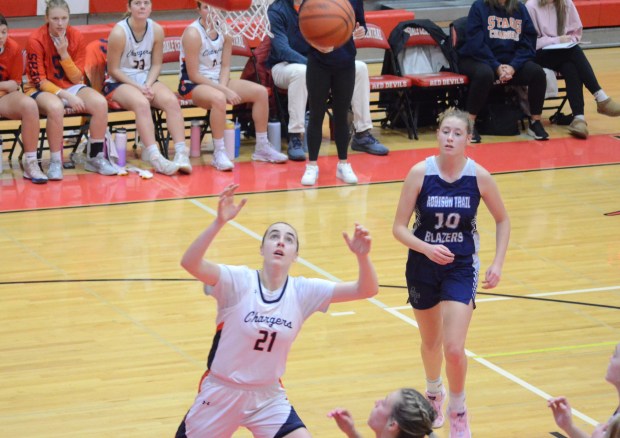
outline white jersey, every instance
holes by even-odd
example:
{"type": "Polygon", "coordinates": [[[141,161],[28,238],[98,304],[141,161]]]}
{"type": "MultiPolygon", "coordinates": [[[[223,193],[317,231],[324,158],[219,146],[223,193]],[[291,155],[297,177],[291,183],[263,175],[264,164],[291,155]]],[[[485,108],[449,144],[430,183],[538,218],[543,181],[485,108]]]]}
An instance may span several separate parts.
{"type": "MultiPolygon", "coordinates": [[[[152,53],[155,41],[154,30],[154,23],[151,19],[147,19],[146,30],[142,40],[138,41],[128,23],[129,17],[117,23],[125,31],[125,46],[121,56],[120,65],[120,69],[128,76],[137,83],[141,85],[145,83],[151,66],[152,57],[152,53]]],[[[114,83],[118,81],[108,75],[106,82],[114,83]]]]}
{"type": "Polygon", "coordinates": [[[209,373],[219,379],[243,385],[256,385],[263,386],[275,384],[284,373],[289,351],[305,320],[316,311],[326,312],[330,304],[335,283],[327,280],[298,277],[288,277],[282,289],[274,292],[266,290],[262,287],[257,271],[244,266],[219,265],[221,269],[220,279],[214,287],[205,285],[205,293],[214,297],[218,301],[217,330],[209,356],[209,373]]]}
{"type": "MultiPolygon", "coordinates": [[[[189,24],[188,28],[195,28],[201,37],[201,46],[198,58],[199,62],[199,73],[203,76],[219,84],[225,38],[219,32],[215,40],[211,39],[207,32],[198,19],[189,24]]],[[[185,61],[185,52],[181,44],[180,57],[180,82],[192,83],[188,76],[185,61]]]]}

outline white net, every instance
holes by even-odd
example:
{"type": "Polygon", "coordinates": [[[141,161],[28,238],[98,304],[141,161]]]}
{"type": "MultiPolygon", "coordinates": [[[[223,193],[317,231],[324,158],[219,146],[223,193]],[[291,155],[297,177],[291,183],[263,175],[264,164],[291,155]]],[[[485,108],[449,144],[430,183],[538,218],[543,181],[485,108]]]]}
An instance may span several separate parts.
{"type": "Polygon", "coordinates": [[[251,40],[257,39],[261,40],[267,36],[272,36],[268,19],[267,12],[270,3],[269,0],[252,0],[251,6],[247,10],[233,11],[223,10],[210,5],[211,17],[212,23],[220,33],[235,37],[242,35],[251,40]]]}

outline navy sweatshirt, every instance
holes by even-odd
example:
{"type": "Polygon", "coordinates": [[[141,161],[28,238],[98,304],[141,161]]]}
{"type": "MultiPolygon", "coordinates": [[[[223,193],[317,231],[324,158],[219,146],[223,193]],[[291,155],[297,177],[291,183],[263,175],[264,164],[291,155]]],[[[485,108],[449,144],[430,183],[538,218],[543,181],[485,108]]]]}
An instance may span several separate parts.
{"type": "MultiPolygon", "coordinates": [[[[355,60],[356,49],[352,38],[342,46],[327,54],[322,53],[310,46],[303,37],[299,28],[298,14],[294,7],[294,0],[277,0],[269,6],[268,15],[273,36],[271,40],[271,51],[267,63],[269,67],[281,62],[307,64],[307,57],[312,56],[324,66],[338,69],[352,66],[355,60]]],[[[355,12],[356,20],[361,26],[366,27],[362,0],[349,0],[355,12]]]]}
{"type": "Polygon", "coordinates": [[[510,16],[504,8],[492,8],[482,0],[476,0],[471,6],[468,16],[465,44],[459,50],[459,55],[463,57],[469,57],[488,64],[495,72],[501,63],[511,65],[515,70],[519,70],[525,62],[535,58],[535,52],[537,32],[524,4],[519,1],[517,10],[510,16]]]}

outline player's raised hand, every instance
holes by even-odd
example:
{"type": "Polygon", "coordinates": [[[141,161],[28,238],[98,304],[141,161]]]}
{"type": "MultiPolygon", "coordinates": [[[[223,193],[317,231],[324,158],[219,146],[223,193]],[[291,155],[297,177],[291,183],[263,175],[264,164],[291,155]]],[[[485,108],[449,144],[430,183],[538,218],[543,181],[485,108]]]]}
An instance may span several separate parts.
{"type": "Polygon", "coordinates": [[[355,222],[355,228],[354,233],[352,238],[345,232],[343,232],[343,236],[349,248],[354,254],[359,255],[366,255],[369,253],[371,246],[371,237],[369,231],[359,224],[355,222]]]}
{"type": "Polygon", "coordinates": [[[235,190],[240,186],[237,184],[229,184],[219,195],[217,219],[223,223],[226,223],[236,217],[239,212],[247,202],[246,198],[241,199],[239,203],[235,205],[234,200],[235,190]]]}

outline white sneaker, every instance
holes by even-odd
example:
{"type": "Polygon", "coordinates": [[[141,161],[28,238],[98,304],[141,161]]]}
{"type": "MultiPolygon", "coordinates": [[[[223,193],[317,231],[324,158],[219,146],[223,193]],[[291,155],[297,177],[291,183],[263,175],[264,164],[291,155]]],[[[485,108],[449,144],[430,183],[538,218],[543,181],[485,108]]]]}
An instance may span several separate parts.
{"type": "Polygon", "coordinates": [[[115,167],[105,158],[103,152],[99,152],[96,156],[91,158],[87,158],[85,164],[85,170],[91,172],[95,172],[107,176],[117,175],[117,171],[115,167]]]}
{"type": "Polygon", "coordinates": [[[231,171],[234,167],[234,163],[229,159],[225,148],[218,148],[214,150],[212,162],[211,164],[218,170],[223,171],[231,171]]]}
{"type": "Polygon", "coordinates": [[[287,155],[280,152],[276,151],[270,143],[266,142],[267,143],[257,143],[255,147],[255,151],[252,156],[252,160],[257,161],[261,161],[275,163],[284,163],[288,161],[287,155]]]}
{"type": "Polygon", "coordinates": [[[145,151],[142,153],[146,153],[147,161],[152,165],[156,172],[171,176],[172,175],[176,174],[179,169],[178,165],[167,159],[162,156],[159,150],[156,150],[151,153],[145,151]]]}
{"type": "Polygon", "coordinates": [[[302,177],[301,182],[302,185],[309,186],[315,185],[318,179],[319,169],[318,165],[313,165],[307,164],[306,169],[302,177]]]}
{"type": "Polygon", "coordinates": [[[59,181],[63,179],[62,162],[58,161],[50,161],[50,164],[47,173],[47,178],[50,180],[54,180],[59,181]]]}
{"type": "Polygon", "coordinates": [[[176,152],[173,161],[179,168],[179,172],[187,174],[191,174],[192,170],[192,166],[187,152],[176,152]]]}
{"type": "Polygon", "coordinates": [[[337,178],[348,184],[357,184],[358,180],[356,176],[351,167],[350,163],[346,162],[345,163],[339,162],[337,166],[337,175],[336,173],[337,178]]]}
{"type": "Polygon", "coordinates": [[[24,157],[22,161],[23,169],[23,177],[31,180],[35,184],[44,184],[48,182],[48,178],[42,171],[40,167],[36,158],[28,160],[24,157]]]}

